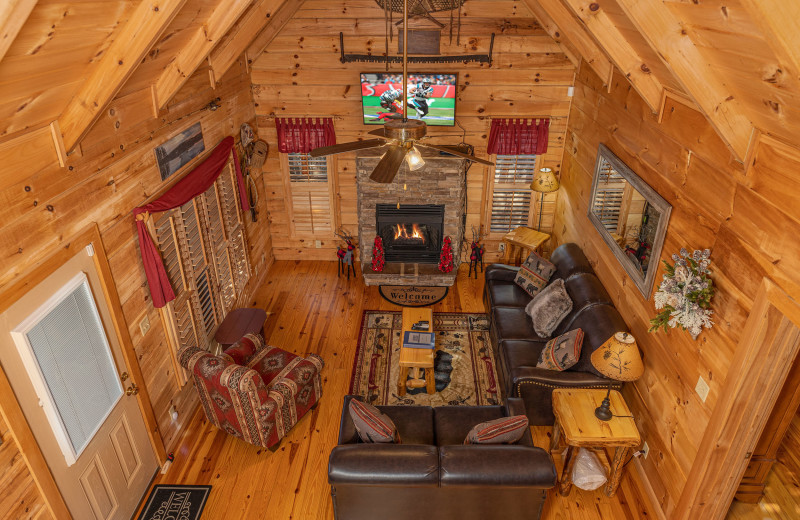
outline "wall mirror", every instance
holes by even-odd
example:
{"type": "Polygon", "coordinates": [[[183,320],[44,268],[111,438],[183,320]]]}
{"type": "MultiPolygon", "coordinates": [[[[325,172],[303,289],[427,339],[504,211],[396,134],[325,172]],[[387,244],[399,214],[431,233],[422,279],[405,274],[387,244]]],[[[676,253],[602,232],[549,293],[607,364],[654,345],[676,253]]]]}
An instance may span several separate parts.
{"type": "Polygon", "coordinates": [[[590,220],[645,298],[648,299],[651,294],[672,206],[647,184],[603,144],[600,144],[596,162],[588,214],[590,220]]]}

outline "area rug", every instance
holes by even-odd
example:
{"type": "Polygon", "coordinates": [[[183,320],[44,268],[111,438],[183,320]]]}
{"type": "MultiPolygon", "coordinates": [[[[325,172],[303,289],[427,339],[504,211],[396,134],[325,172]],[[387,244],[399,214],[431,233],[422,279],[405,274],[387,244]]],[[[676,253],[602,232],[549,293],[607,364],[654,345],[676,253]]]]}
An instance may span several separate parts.
{"type": "Polygon", "coordinates": [[[164,520],[168,519],[197,520],[201,517],[211,486],[155,485],[151,491],[144,508],[137,520],[164,520]]]}
{"type": "Polygon", "coordinates": [[[428,395],[424,388],[408,389],[405,396],[397,396],[398,361],[401,342],[402,312],[364,311],[358,346],[351,378],[350,393],[364,397],[367,402],[377,405],[491,405],[501,403],[501,398],[496,376],[495,358],[489,336],[489,322],[486,314],[454,313],[434,313],[432,328],[436,335],[436,347],[434,367],[436,392],[428,395]]]}
{"type": "Polygon", "coordinates": [[[379,292],[384,299],[397,305],[408,307],[419,307],[432,305],[441,301],[445,298],[448,293],[448,287],[430,286],[412,286],[380,285],[379,292]]]}

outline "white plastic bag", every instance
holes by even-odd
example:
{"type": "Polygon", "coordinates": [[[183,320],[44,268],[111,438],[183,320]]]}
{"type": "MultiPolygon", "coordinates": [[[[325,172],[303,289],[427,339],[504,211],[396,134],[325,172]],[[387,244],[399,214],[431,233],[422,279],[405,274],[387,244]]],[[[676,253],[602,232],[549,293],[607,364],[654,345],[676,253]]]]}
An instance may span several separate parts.
{"type": "Polygon", "coordinates": [[[604,484],[607,480],[604,468],[595,453],[584,448],[580,448],[576,458],[572,473],[572,482],[578,487],[585,490],[595,490],[604,484]]]}

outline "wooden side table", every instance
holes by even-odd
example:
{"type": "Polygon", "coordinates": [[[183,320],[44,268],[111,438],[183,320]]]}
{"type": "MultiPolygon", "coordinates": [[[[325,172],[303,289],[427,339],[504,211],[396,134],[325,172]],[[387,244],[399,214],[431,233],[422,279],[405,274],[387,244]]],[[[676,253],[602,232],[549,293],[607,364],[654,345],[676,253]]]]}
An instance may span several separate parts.
{"type": "Polygon", "coordinates": [[[610,497],[614,495],[620,480],[622,469],[630,449],[640,444],[640,435],[626,403],[618,391],[612,390],[610,394],[611,410],[615,417],[608,421],[597,419],[594,414],[595,408],[600,405],[608,390],[604,389],[557,389],[552,392],[553,409],[556,419],[551,440],[550,453],[558,449],[560,439],[562,436],[567,446],[562,475],[559,482],[561,495],[568,495],[572,485],[571,475],[578,449],[582,447],[592,449],[616,448],[604,494],[610,497]]]}
{"type": "Polygon", "coordinates": [[[519,265],[524,260],[522,256],[527,257],[531,251],[537,251],[540,255],[542,245],[550,239],[550,235],[525,227],[519,227],[505,235],[502,240],[505,244],[505,254],[503,262],[507,264],[519,265]]]}
{"type": "Polygon", "coordinates": [[[422,320],[427,320],[430,325],[429,330],[420,332],[433,332],[433,326],[432,309],[428,307],[404,307],[402,313],[401,345],[399,359],[399,372],[397,384],[397,389],[399,397],[405,395],[407,386],[414,388],[425,386],[428,394],[435,394],[434,361],[435,349],[406,348],[403,343],[403,339],[405,331],[412,331],[412,324],[422,320]],[[408,380],[409,370],[413,370],[412,379],[408,380]],[[424,378],[420,376],[424,370],[424,378]]]}

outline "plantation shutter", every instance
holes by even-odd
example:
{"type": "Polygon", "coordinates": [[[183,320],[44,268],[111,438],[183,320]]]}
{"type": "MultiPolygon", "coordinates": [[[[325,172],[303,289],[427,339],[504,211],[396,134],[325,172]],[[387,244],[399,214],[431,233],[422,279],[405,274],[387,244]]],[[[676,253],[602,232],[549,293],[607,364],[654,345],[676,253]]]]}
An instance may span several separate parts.
{"type": "Polygon", "coordinates": [[[529,223],[532,194],[530,187],[535,171],[536,155],[497,155],[495,161],[495,169],[490,220],[490,231],[494,233],[505,233],[521,226],[525,226],[529,223]]]}
{"type": "Polygon", "coordinates": [[[181,348],[192,345],[209,350],[215,345],[213,336],[224,317],[236,304],[251,276],[241,210],[238,201],[234,169],[229,162],[215,182],[201,195],[179,207],[159,214],[153,225],[153,232],[166,269],[167,275],[177,298],[162,308],[162,314],[173,345],[173,359],[180,384],[186,382],[186,375],[177,363],[177,353],[181,348]]]}
{"type": "Polygon", "coordinates": [[[313,157],[304,153],[289,153],[288,158],[289,181],[291,195],[293,227],[295,236],[313,236],[328,235],[333,233],[333,212],[331,206],[331,196],[328,181],[328,160],[324,157],[313,157]]]}
{"type": "Polygon", "coordinates": [[[612,168],[610,164],[604,162],[599,173],[598,183],[594,200],[592,204],[592,211],[599,219],[604,227],[611,233],[618,233],[621,212],[626,182],[622,176],[612,168]]]}

